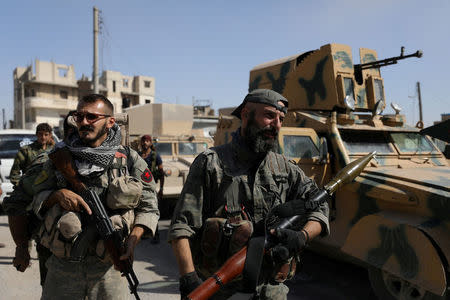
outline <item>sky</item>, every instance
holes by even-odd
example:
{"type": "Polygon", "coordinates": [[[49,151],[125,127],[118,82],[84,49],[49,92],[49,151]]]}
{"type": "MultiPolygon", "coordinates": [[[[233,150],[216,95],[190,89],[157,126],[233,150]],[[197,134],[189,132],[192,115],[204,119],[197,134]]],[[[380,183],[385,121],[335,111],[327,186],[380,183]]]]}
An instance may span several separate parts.
{"type": "Polygon", "coordinates": [[[274,1],[264,0],[155,1],[151,0],[131,1],[106,0],[102,1],[25,0],[21,1],[5,1],[0,12],[0,108],[5,108],[7,119],[13,119],[13,72],[16,67],[30,65],[36,59],[74,66],[77,80],[84,74],[91,77],[93,61],[93,6],[101,10],[102,26],[100,38],[99,69],[119,71],[125,75],[144,75],[155,77],[155,98],[157,103],[192,104],[192,100],[211,100],[214,109],[239,105],[248,91],[249,71],[256,65],[283,57],[317,49],[330,42],[352,46],[354,64],[359,62],[359,47],[377,50],[379,59],[399,55],[401,46],[406,47],[406,55],[420,49],[425,53],[421,59],[412,58],[381,69],[387,102],[386,113],[393,113],[390,102],[399,104],[408,124],[413,125],[420,119],[415,82],[420,82],[425,127],[441,119],[441,114],[450,113],[450,82],[448,73],[450,69],[450,1],[386,0],[371,1],[359,0],[274,1]]]}

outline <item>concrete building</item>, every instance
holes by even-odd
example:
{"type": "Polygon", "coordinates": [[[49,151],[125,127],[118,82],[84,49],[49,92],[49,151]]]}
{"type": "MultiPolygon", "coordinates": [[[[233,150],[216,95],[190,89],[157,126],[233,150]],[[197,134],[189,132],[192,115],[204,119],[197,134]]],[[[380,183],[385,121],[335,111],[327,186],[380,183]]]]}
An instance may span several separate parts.
{"type": "MultiPolygon", "coordinates": [[[[17,67],[14,71],[14,117],[13,128],[21,128],[34,129],[38,123],[46,122],[55,127],[60,126],[60,122],[70,110],[76,109],[79,99],[85,95],[93,92],[93,85],[91,80],[84,75],[77,82],[75,74],[74,67],[50,62],[41,61],[36,59],[34,70],[32,65],[25,67],[17,67]]],[[[99,92],[112,101],[116,113],[122,113],[123,109],[142,104],[154,103],[155,87],[155,77],[141,76],[128,76],[116,71],[104,71],[99,79],[99,92]]]]}
{"type": "Polygon", "coordinates": [[[19,128],[34,129],[38,123],[46,122],[55,127],[59,126],[59,120],[65,116],[69,110],[75,109],[78,102],[78,88],[73,65],[68,66],[51,62],[40,61],[36,58],[34,71],[32,65],[25,67],[18,67],[13,71],[14,85],[14,128],[19,128]]]}

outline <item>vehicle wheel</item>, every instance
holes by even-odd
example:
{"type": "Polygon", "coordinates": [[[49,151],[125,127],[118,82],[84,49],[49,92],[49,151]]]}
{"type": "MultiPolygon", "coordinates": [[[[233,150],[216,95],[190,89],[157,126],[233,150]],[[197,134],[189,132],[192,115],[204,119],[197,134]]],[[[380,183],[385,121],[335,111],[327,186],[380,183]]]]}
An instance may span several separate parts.
{"type": "Polygon", "coordinates": [[[439,296],[426,291],[426,290],[405,280],[380,269],[371,267],[368,270],[370,282],[375,293],[380,300],[445,300],[447,296],[439,296]]]}

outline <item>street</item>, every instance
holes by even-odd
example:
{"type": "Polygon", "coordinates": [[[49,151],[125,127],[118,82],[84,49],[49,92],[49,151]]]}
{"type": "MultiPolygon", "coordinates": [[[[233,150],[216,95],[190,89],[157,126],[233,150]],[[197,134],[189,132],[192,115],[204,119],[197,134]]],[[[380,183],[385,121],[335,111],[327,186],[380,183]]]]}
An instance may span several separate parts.
{"type": "MultiPolygon", "coordinates": [[[[371,300],[375,299],[369,283],[366,270],[361,268],[331,260],[317,255],[307,251],[304,256],[304,264],[302,270],[288,284],[290,291],[287,299],[324,300],[331,299],[335,300],[362,299],[371,300]]],[[[175,259],[169,244],[165,242],[169,220],[160,221],[161,243],[155,245],[150,243],[149,239],[141,241],[136,250],[134,268],[140,283],[138,290],[141,299],[151,299],[166,300],[179,299],[178,290],[178,270],[175,259]]],[[[6,248],[0,248],[0,299],[27,299],[34,300],[40,298],[41,290],[39,283],[39,271],[35,248],[32,253],[32,266],[23,273],[16,271],[11,264],[14,253],[14,244],[10,234],[6,216],[0,216],[0,241],[6,244],[6,248]]],[[[233,299],[248,299],[247,295],[242,294],[233,297],[233,299]]]]}

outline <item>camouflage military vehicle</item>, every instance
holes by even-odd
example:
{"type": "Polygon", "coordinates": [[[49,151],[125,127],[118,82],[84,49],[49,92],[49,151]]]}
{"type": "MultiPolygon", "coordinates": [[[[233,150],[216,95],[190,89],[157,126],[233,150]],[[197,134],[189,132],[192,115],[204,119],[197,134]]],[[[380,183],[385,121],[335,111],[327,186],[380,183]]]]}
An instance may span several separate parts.
{"type": "MultiPolygon", "coordinates": [[[[364,48],[360,49],[361,64],[353,64],[351,47],[338,44],[328,44],[318,49],[257,66],[250,71],[250,89],[267,88],[282,93],[289,101],[289,109],[279,136],[280,152],[297,162],[307,175],[313,177],[319,185],[323,185],[339,170],[350,162],[372,151],[377,150],[377,156],[354,182],[347,185],[337,192],[329,204],[331,210],[330,219],[331,235],[313,243],[311,249],[367,267],[374,291],[380,299],[444,299],[448,293],[450,249],[450,169],[444,156],[426,135],[421,135],[418,128],[407,126],[405,117],[396,110],[396,115],[380,114],[386,105],[384,86],[379,67],[395,63],[401,59],[413,56],[421,57],[420,51],[410,55],[404,55],[403,47],[400,56],[378,61],[376,51],[364,48]]],[[[236,127],[236,122],[227,117],[222,117],[218,125],[216,145],[229,140],[229,131],[236,127]]]]}

